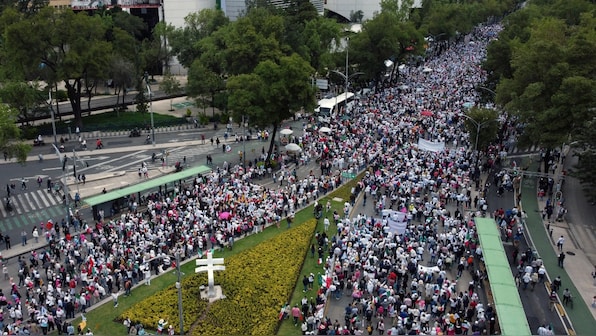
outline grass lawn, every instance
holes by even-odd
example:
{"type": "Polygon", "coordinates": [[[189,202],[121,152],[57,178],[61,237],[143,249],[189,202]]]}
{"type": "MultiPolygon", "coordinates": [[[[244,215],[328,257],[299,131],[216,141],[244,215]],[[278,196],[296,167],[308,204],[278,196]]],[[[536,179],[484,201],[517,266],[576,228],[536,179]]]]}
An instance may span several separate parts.
{"type": "MultiPolygon", "coordinates": [[[[88,328],[91,328],[95,335],[126,335],[126,328],[119,322],[115,322],[116,317],[136,303],[174,284],[177,279],[176,273],[173,269],[165,274],[151,280],[151,286],[141,285],[133,289],[130,297],[119,296],[119,307],[114,308],[111,300],[86,314],[88,328]]],[[[279,229],[275,224],[265,229],[262,233],[250,235],[244,238],[235,241],[233,250],[216,250],[213,256],[226,258],[234,254],[241,253],[264,241],[268,240],[287,231],[287,223],[284,219],[279,225],[279,229]]],[[[302,281],[303,275],[322,273],[323,269],[317,262],[317,257],[311,259],[309,251],[306,258],[291,298],[291,304],[299,302],[303,296],[302,287],[302,281]]],[[[343,206],[343,202],[336,202],[331,199],[339,195],[345,195],[346,188],[349,196],[350,189],[361,179],[362,174],[356,178],[348,182],[319,201],[325,206],[327,200],[331,200],[332,206],[330,214],[335,210],[341,213],[343,206]]],[[[296,213],[293,226],[300,225],[313,217],[313,204],[296,213]]],[[[291,321],[287,320],[280,324],[278,335],[301,335],[300,327],[295,327],[291,321]]],[[[194,262],[188,262],[181,265],[183,277],[192,275],[196,266],[194,262]]],[[[323,221],[319,220],[316,231],[323,232],[323,221]]],[[[332,221],[329,233],[335,232],[336,228],[332,221]]],[[[73,321],[73,325],[77,326],[81,321],[80,317],[73,321]]],[[[156,326],[144,326],[149,330],[154,329],[156,326]]],[[[306,294],[314,297],[315,291],[306,294]]],[[[178,324],[178,321],[168,321],[172,324],[178,324]]],[[[313,235],[312,242],[316,244],[313,235]]]]}
{"type": "MultiPolygon", "coordinates": [[[[97,112],[88,116],[83,116],[83,131],[106,131],[129,130],[136,127],[143,128],[150,126],[151,113],[140,113],[130,110],[121,112],[115,112],[113,111],[101,113],[97,112]]],[[[177,125],[187,123],[186,119],[163,114],[153,113],[154,123],[155,127],[177,125]]],[[[68,134],[68,127],[71,126],[71,133],[74,134],[75,130],[75,126],[64,122],[69,120],[60,121],[56,120],[56,130],[58,134],[68,134]]],[[[37,134],[52,134],[52,124],[49,122],[34,126],[37,134]]]]}

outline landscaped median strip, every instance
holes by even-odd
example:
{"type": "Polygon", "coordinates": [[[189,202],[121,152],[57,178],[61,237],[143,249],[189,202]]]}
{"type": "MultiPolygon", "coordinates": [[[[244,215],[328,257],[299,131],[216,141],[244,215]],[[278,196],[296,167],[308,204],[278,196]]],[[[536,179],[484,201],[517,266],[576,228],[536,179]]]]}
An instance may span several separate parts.
{"type": "MultiPolygon", "coordinates": [[[[176,282],[175,271],[170,271],[152,279],[151,286],[138,285],[134,288],[130,297],[120,297],[118,308],[113,308],[112,304],[105,304],[111,302],[110,298],[104,299],[101,304],[93,306],[86,316],[87,324],[97,335],[112,334],[126,334],[126,329],[119,319],[127,317],[123,312],[138,304],[141,304],[143,300],[155,295],[157,291],[164,290],[176,282]],[[111,320],[111,323],[104,323],[111,320]]],[[[237,254],[247,253],[252,248],[263,242],[281,236],[285,233],[294,229],[286,229],[283,222],[280,230],[274,225],[270,226],[264,231],[258,234],[250,235],[235,242],[233,250],[214,251],[216,256],[226,258],[226,267],[228,267],[228,259],[237,254]]],[[[195,283],[206,284],[206,279],[204,275],[194,275],[194,258],[182,262],[181,270],[184,274],[183,279],[189,277],[199,277],[199,280],[191,280],[195,283]]],[[[308,226],[312,216],[313,207],[311,205],[296,213],[296,217],[293,226],[297,227],[308,226]]],[[[328,197],[347,194],[348,195],[364,172],[361,172],[360,176],[346,183],[332,192],[328,197]]],[[[193,320],[198,320],[192,316],[196,311],[184,304],[184,314],[185,326],[193,320]]],[[[297,276],[288,278],[292,283],[284,301],[289,302],[291,292],[298,281],[297,276]]],[[[163,312],[165,308],[156,305],[151,311],[143,313],[148,316],[163,312]]],[[[165,317],[154,316],[154,323],[143,325],[148,329],[155,329],[158,320],[165,317]]],[[[176,308],[175,300],[176,296],[174,291],[174,296],[166,301],[165,305],[176,308]]],[[[299,264],[298,271],[302,265],[306,251],[302,255],[293,255],[299,264]]],[[[178,329],[178,319],[176,310],[175,317],[167,321],[178,329]]],[[[314,226],[309,234],[305,234],[307,241],[306,247],[307,249],[314,233],[314,226]]],[[[277,316],[281,305],[274,307],[276,315],[272,320],[276,326],[278,324],[277,316]]],[[[270,277],[267,272],[260,273],[253,269],[255,275],[262,278],[270,277]]],[[[257,319],[262,323],[268,317],[262,316],[257,319]]],[[[223,285],[224,296],[230,297],[223,285]]],[[[80,317],[73,321],[74,326],[80,321],[80,317]]],[[[261,295],[270,295],[262,291],[261,295]]],[[[228,268],[222,273],[230,272],[228,268]]],[[[257,256],[261,254],[257,248],[257,256]]],[[[216,281],[217,284],[219,280],[218,275],[216,281]]],[[[189,334],[187,329],[184,334],[189,334]]],[[[312,225],[316,225],[315,220],[312,225]]]]}
{"type": "MultiPolygon", "coordinates": [[[[218,300],[209,305],[205,301],[200,299],[200,286],[207,283],[205,274],[192,274],[182,281],[185,330],[197,335],[271,335],[275,333],[278,320],[279,307],[286,303],[293,288],[316,225],[316,220],[312,219],[304,223],[239,254],[228,257],[225,261],[226,270],[215,274],[215,283],[221,286],[226,298],[218,300]]],[[[133,306],[119,315],[118,320],[121,321],[128,317],[135,323],[140,323],[150,328],[157,325],[158,320],[163,319],[173,324],[177,333],[179,328],[173,321],[178,321],[177,296],[177,289],[172,285],[167,288],[133,306]]]]}

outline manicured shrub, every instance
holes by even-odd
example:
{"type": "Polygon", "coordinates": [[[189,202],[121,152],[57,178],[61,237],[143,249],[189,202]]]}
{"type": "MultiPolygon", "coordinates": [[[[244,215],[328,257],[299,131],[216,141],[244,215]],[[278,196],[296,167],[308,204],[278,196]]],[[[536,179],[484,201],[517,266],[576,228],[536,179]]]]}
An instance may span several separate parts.
{"type": "MultiPolygon", "coordinates": [[[[225,259],[226,271],[215,273],[215,284],[221,286],[226,298],[208,305],[206,301],[200,299],[200,286],[207,284],[206,274],[193,274],[183,280],[183,299],[185,332],[191,331],[193,335],[274,335],[277,327],[279,310],[290,299],[316,226],[316,221],[312,219],[291,229],[244,252],[225,259]]],[[[119,320],[129,317],[134,322],[140,322],[149,328],[154,329],[159,319],[165,319],[175,326],[178,333],[178,323],[171,323],[178,321],[177,298],[176,288],[172,286],[135,305],[120,315],[119,320]]]]}

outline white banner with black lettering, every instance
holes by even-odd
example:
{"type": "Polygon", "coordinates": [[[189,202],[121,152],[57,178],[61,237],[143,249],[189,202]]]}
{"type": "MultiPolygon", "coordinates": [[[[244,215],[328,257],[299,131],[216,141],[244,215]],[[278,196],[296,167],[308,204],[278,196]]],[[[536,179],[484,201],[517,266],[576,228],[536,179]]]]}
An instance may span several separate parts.
{"type": "Polygon", "coordinates": [[[418,142],[418,149],[423,150],[435,152],[440,152],[444,150],[445,148],[445,143],[443,142],[434,142],[430,141],[420,138],[418,142]]]}

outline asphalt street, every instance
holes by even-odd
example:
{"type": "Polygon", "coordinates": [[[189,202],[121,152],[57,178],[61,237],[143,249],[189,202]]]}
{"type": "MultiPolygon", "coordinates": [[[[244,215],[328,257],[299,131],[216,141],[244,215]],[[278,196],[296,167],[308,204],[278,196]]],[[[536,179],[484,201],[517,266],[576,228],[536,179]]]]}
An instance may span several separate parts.
{"type": "MultiPolygon", "coordinates": [[[[192,166],[206,163],[206,154],[212,155],[214,166],[221,166],[224,162],[233,163],[241,162],[239,152],[246,150],[246,159],[252,161],[269,148],[269,142],[256,140],[256,134],[245,144],[235,141],[234,134],[243,134],[243,128],[231,128],[227,142],[225,138],[226,129],[221,127],[216,130],[211,127],[178,132],[156,134],[157,147],[145,145],[144,138],[130,138],[126,136],[108,138],[103,140],[105,148],[97,150],[90,147],[85,151],[76,151],[76,175],[116,172],[124,172],[135,177],[142,163],[147,164],[149,170],[155,170],[163,165],[160,157],[164,157],[164,165],[172,166],[177,162],[183,162],[192,166]],[[221,145],[211,144],[211,138],[221,140],[221,145]],[[192,140],[199,145],[179,145],[192,140]],[[230,146],[230,151],[224,153],[223,148],[224,143],[230,146]],[[158,159],[152,162],[151,157],[155,153],[158,159]],[[111,149],[110,153],[106,153],[105,147],[111,149]]],[[[1,192],[3,203],[0,208],[0,232],[11,237],[13,244],[20,240],[20,234],[25,229],[30,235],[33,227],[52,218],[56,224],[66,216],[66,209],[60,196],[46,190],[48,177],[53,181],[63,181],[64,174],[73,175],[73,152],[62,153],[68,157],[67,171],[63,173],[61,163],[57,160],[29,161],[24,166],[13,162],[0,165],[2,179],[6,182],[1,192]],[[6,185],[15,183],[15,189],[11,190],[10,197],[13,210],[8,212],[5,203],[7,194],[6,185]],[[26,179],[27,189],[21,189],[21,180],[26,179]],[[37,182],[38,177],[43,178],[40,186],[37,182]]],[[[292,127],[295,136],[301,136],[303,120],[285,123],[282,127],[292,127]]],[[[84,213],[84,219],[91,221],[92,215],[84,213]]],[[[48,149],[35,147],[36,151],[43,151],[48,149]]],[[[69,192],[74,195],[76,188],[69,192]]],[[[29,155],[36,156],[35,151],[29,155]]]]}
{"type": "MultiPolygon", "coordinates": [[[[31,255],[32,251],[41,251],[47,247],[45,239],[40,237],[37,243],[31,237],[32,225],[39,224],[36,220],[21,222],[20,217],[28,215],[24,213],[17,213],[16,209],[9,217],[0,216],[0,226],[3,234],[9,234],[12,239],[12,248],[8,252],[5,244],[0,242],[0,254],[3,264],[7,266],[7,273],[0,278],[0,287],[5,293],[9,291],[12,281],[18,282],[18,255],[28,260],[31,255]],[[21,242],[20,232],[25,229],[28,233],[27,245],[23,246],[21,242]],[[15,218],[19,218],[20,227],[13,226],[11,230],[6,230],[8,223],[15,223],[15,218]]],[[[168,148],[170,165],[186,156],[187,165],[205,164],[207,154],[212,155],[214,167],[222,166],[224,162],[233,163],[240,162],[238,152],[244,150],[244,143],[229,142],[232,151],[223,152],[221,144],[217,147],[209,142],[211,136],[223,138],[224,130],[220,129],[216,131],[203,129],[193,132],[192,136],[206,135],[205,145],[197,146],[193,148],[176,146],[176,137],[182,138],[180,134],[171,134],[161,139],[162,142],[168,140],[173,145],[168,148]]],[[[108,169],[129,169],[135,174],[129,174],[136,177],[136,171],[143,160],[153,167],[161,164],[159,160],[155,163],[151,163],[151,150],[136,150],[120,142],[121,151],[101,160],[96,160],[94,164],[80,170],[82,172],[93,173],[105,171],[107,167],[114,167],[108,169]]],[[[63,216],[65,207],[58,201],[54,206],[35,211],[29,211],[29,213],[40,213],[39,218],[44,221],[50,218],[60,220],[63,216]],[[51,216],[44,217],[45,213],[51,216]]],[[[263,149],[267,150],[269,142],[254,140],[246,142],[247,159],[252,160],[258,156],[263,149]]],[[[23,166],[13,163],[0,165],[3,172],[11,172],[13,176],[24,175],[19,169],[26,166],[33,177],[37,171],[49,166],[39,166],[32,168],[30,164],[23,166]]],[[[297,167],[297,177],[307,176],[311,170],[315,170],[319,166],[313,160],[308,164],[297,167]]],[[[38,188],[36,183],[30,182],[27,190],[20,191],[20,186],[15,195],[20,196],[29,193],[47,192],[44,187],[38,188]]],[[[302,132],[302,121],[299,120],[282,125],[293,128],[295,136],[300,136],[302,132]]],[[[276,188],[279,186],[270,178],[264,178],[253,182],[267,188],[276,188]]],[[[58,178],[62,173],[61,169],[50,169],[50,175],[58,178]]],[[[99,152],[90,151],[90,157],[105,157],[99,152]]]]}
{"type": "MultiPolygon", "coordinates": [[[[549,300],[547,288],[542,284],[538,284],[533,291],[529,289],[524,290],[521,286],[517,288],[522,302],[531,331],[535,332],[542,324],[552,324],[554,332],[558,335],[567,334],[567,330],[559,316],[555,311],[551,311],[548,306],[549,300]]],[[[496,192],[495,187],[489,189],[487,200],[489,207],[488,211],[491,213],[498,209],[508,210],[514,207],[514,197],[513,192],[507,191],[500,198],[496,192]]],[[[512,274],[515,276],[517,272],[516,265],[512,262],[511,258],[514,247],[513,242],[503,242],[504,247],[511,266],[512,274]]],[[[527,250],[529,245],[525,236],[520,241],[518,247],[520,254],[527,250]]],[[[488,179],[492,182],[492,174],[488,179]]]]}

